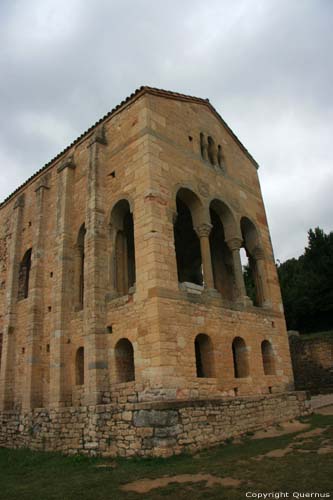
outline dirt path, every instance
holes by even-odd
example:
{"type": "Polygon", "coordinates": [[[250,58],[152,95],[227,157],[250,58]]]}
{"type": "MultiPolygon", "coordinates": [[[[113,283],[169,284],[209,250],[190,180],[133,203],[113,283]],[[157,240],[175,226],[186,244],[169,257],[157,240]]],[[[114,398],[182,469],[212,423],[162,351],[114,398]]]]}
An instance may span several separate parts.
{"type": "Polygon", "coordinates": [[[166,487],[171,483],[183,483],[206,482],[206,487],[211,487],[215,485],[221,485],[227,487],[238,487],[242,481],[228,477],[222,478],[208,474],[181,474],[183,475],[169,476],[153,479],[142,479],[123,485],[120,489],[124,491],[132,491],[138,493],[147,493],[153,489],[166,487]]]}
{"type": "Polygon", "coordinates": [[[286,422],[282,423],[277,426],[270,427],[266,429],[258,431],[252,436],[252,439],[259,439],[277,437],[287,434],[302,431],[309,429],[310,425],[308,424],[302,423],[298,421],[294,421],[290,422],[286,422]]]}

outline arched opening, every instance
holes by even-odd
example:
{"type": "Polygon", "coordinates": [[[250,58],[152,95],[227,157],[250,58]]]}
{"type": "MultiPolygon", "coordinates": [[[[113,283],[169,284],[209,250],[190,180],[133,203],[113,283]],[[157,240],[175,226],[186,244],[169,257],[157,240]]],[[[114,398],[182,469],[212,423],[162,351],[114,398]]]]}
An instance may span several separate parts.
{"type": "Polygon", "coordinates": [[[210,250],[212,262],[212,266],[214,281],[214,288],[218,290],[224,298],[230,301],[234,299],[234,274],[232,254],[225,240],[226,240],[224,226],[220,216],[213,207],[217,205],[211,204],[210,213],[211,222],[213,227],[212,228],[209,239],[210,243],[210,250]]]}
{"type": "Polygon", "coordinates": [[[200,147],[201,155],[202,159],[207,160],[207,143],[205,137],[203,133],[200,133],[200,147]]]}
{"type": "Polygon", "coordinates": [[[217,151],[216,146],[214,140],[211,136],[208,136],[208,140],[207,138],[208,144],[208,158],[210,162],[213,166],[217,165],[217,151]]]}
{"type": "Polygon", "coordinates": [[[31,266],[31,260],[32,250],[31,248],[26,251],[20,264],[19,270],[18,283],[18,298],[19,300],[27,298],[29,293],[29,282],[31,266]]]}
{"type": "Polygon", "coordinates": [[[208,335],[204,334],[199,334],[195,339],[195,349],[196,371],[197,377],[202,378],[211,378],[215,377],[214,355],[213,350],[213,345],[208,335]]]}
{"type": "Polygon", "coordinates": [[[232,346],[233,357],[234,371],[235,378],[244,378],[249,376],[249,370],[248,351],[244,339],[240,337],[236,337],[233,341],[232,346]]]}
{"type": "Polygon", "coordinates": [[[221,169],[224,169],[225,167],[225,160],[223,151],[221,145],[218,145],[217,158],[218,164],[221,169]]]}
{"type": "Polygon", "coordinates": [[[86,231],[85,224],[82,224],[79,231],[77,241],[77,272],[78,276],[77,283],[78,291],[77,289],[78,295],[78,303],[79,309],[82,309],[84,305],[84,278],[85,246],[85,239],[86,231]]]}
{"type": "Polygon", "coordinates": [[[273,348],[271,344],[268,340],[264,340],[261,344],[261,349],[263,364],[264,374],[267,375],[275,375],[276,372],[275,367],[275,358],[273,348]]]}
{"type": "Polygon", "coordinates": [[[244,280],[248,296],[251,298],[255,306],[261,306],[264,304],[265,300],[263,285],[263,279],[265,281],[263,261],[259,262],[259,258],[262,259],[262,252],[260,248],[259,239],[256,227],[254,225],[248,218],[244,217],[241,220],[241,230],[245,252],[242,257],[244,280]]]}
{"type": "Polygon", "coordinates": [[[182,188],[178,191],[176,199],[177,214],[174,226],[174,234],[176,257],[177,262],[178,280],[180,283],[185,282],[189,282],[203,286],[202,258],[201,257],[200,240],[193,227],[193,219],[198,221],[201,203],[195,194],[186,188],[182,188]]]}
{"type": "Polygon", "coordinates": [[[115,349],[115,359],[116,375],[116,379],[117,383],[127,382],[136,380],[135,379],[134,354],[133,346],[129,340],[124,338],[117,342],[115,349]]]}
{"type": "Polygon", "coordinates": [[[134,234],[134,227],[133,216],[130,210],[129,204],[127,200],[120,200],[113,209],[111,215],[111,229],[113,230],[114,246],[112,271],[113,269],[113,277],[112,277],[114,288],[120,295],[126,295],[131,287],[135,285],[136,278],[135,257],[134,234]]]}
{"type": "Polygon", "coordinates": [[[77,350],[76,354],[75,363],[75,375],[76,385],[83,385],[84,383],[84,348],[80,346],[77,350]]]}

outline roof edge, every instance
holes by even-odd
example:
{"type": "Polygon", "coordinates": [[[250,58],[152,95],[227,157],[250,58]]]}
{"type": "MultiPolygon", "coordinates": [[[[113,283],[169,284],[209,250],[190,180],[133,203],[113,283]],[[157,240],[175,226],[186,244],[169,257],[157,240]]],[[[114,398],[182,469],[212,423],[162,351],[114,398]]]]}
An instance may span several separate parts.
{"type": "Polygon", "coordinates": [[[38,170],[19,186],[0,203],[0,209],[4,206],[17,194],[32,181],[44,173],[60,160],[72,148],[87,138],[88,138],[95,128],[114,116],[120,112],[139,98],[146,93],[166,98],[185,101],[189,102],[193,102],[204,105],[210,109],[210,110],[219,120],[238,144],[244,153],[254,166],[258,169],[259,165],[225,121],[222,117],[210,102],[209,99],[205,99],[147,86],[141,86],[102,117],[73,141],[64,149],[38,170]]]}

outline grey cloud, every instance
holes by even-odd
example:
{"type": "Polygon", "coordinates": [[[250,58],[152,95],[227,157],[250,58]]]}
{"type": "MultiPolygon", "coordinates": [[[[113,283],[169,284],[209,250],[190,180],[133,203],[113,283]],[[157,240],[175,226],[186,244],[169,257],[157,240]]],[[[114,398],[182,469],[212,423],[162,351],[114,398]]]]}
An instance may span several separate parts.
{"type": "Polygon", "coordinates": [[[333,109],[331,96],[333,32],[330,25],[333,12],[333,3],[327,0],[306,0],[292,2],[285,0],[212,0],[205,2],[194,0],[159,2],[148,0],[97,1],[93,2],[32,0],[28,3],[22,0],[0,3],[4,29],[0,33],[0,62],[2,77],[0,81],[1,130],[0,153],[0,199],[4,197],[105,113],[140,85],[145,84],[209,98],[261,165],[259,173],[271,228],[276,257],[282,259],[301,253],[306,242],[306,232],[310,226],[319,225],[329,231],[332,206],[330,190],[332,159],[331,146],[333,109]]]}

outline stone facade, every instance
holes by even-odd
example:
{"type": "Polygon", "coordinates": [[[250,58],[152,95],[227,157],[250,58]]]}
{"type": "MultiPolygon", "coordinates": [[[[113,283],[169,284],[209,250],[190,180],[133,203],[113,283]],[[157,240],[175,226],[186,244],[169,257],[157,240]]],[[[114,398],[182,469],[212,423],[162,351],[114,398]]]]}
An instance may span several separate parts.
{"type": "Polygon", "coordinates": [[[270,393],[279,394],[293,389],[291,362],[279,286],[255,161],[207,100],[149,88],[142,87],[87,131],[2,203],[0,213],[0,333],[2,340],[0,403],[4,415],[16,415],[15,420],[43,408],[41,415],[76,412],[102,404],[124,404],[118,388],[125,384],[138,384],[138,403],[154,404],[161,400],[191,401],[215,398],[248,397],[261,398],[270,393]],[[256,290],[254,303],[247,295],[243,279],[240,252],[243,247],[246,251],[256,290]]]}

